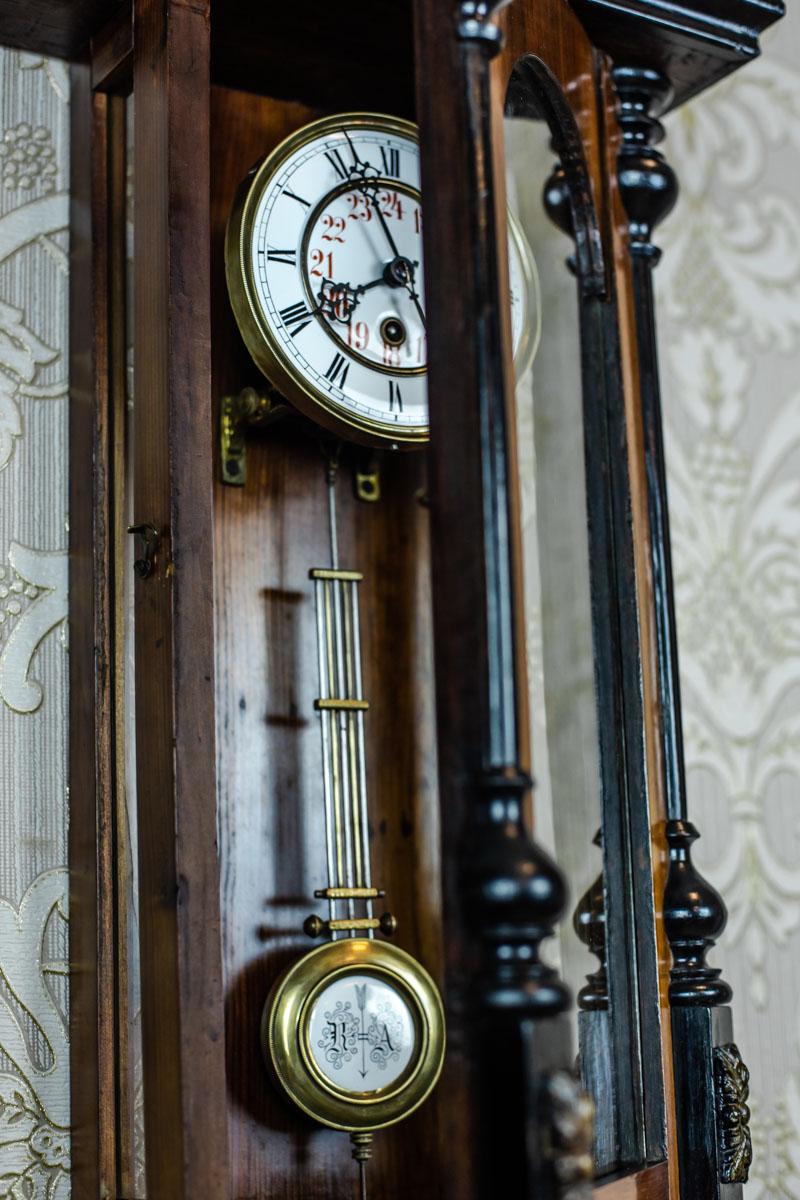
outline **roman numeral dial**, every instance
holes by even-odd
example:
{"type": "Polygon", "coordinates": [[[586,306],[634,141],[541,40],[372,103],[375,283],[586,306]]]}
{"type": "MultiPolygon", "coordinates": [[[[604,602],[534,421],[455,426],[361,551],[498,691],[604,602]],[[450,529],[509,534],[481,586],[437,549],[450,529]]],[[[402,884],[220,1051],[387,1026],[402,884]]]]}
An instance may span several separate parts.
{"type": "Polygon", "coordinates": [[[409,122],[377,115],[346,114],[329,117],[300,129],[269,154],[240,193],[227,229],[226,266],[230,295],[242,335],[256,363],[292,405],[343,436],[376,444],[412,444],[427,441],[427,343],[417,131],[409,122]]]}

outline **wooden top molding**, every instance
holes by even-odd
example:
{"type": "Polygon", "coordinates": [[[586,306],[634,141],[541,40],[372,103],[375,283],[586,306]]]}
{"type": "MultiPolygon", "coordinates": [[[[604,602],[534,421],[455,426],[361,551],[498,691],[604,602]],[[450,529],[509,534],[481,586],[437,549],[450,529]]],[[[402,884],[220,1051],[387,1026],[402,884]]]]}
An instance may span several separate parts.
{"type": "Polygon", "coordinates": [[[126,7],[125,0],[109,4],[108,0],[25,0],[24,4],[16,0],[0,0],[0,44],[23,50],[74,60],[86,58],[90,38],[97,28],[108,20],[116,8],[126,7]]]}
{"type": "MultiPolygon", "coordinates": [[[[411,0],[352,0],[346,10],[321,0],[308,0],[302,5],[277,6],[253,0],[217,0],[211,6],[211,72],[213,82],[262,95],[346,111],[366,106],[411,117],[414,109],[413,66],[413,20],[411,0]]],[[[126,90],[122,81],[130,76],[131,0],[0,0],[0,45],[76,60],[88,59],[92,40],[93,86],[102,91],[126,90]]]]}
{"type": "Polygon", "coordinates": [[[672,0],[570,0],[571,6],[579,17],[594,44],[609,54],[616,63],[647,66],[661,70],[671,83],[674,93],[669,106],[673,108],[759,55],[759,36],[786,13],[783,0],[696,0],[692,3],[677,4],[672,0]]]}
{"type": "MultiPolygon", "coordinates": [[[[325,105],[331,60],[339,60],[337,91],[340,108],[358,107],[367,93],[372,105],[414,115],[408,72],[397,70],[398,61],[411,65],[412,7],[410,0],[355,0],[347,17],[321,0],[279,10],[250,0],[227,0],[212,7],[212,79],[223,84],[287,99],[295,98],[301,78],[305,101],[325,105]],[[393,71],[385,71],[386,32],[391,32],[393,71]],[[293,49],[303,45],[306,69],[298,76],[293,49]]],[[[689,0],[681,5],[673,0],[568,0],[593,41],[617,63],[659,68],[673,85],[673,108],[758,55],[760,34],[785,13],[784,0],[689,0]]],[[[131,9],[129,0],[110,5],[103,0],[0,0],[0,44],[76,60],[86,55],[89,41],[114,15],[131,9]]],[[[515,8],[533,4],[531,0],[517,0],[515,8]]]]}

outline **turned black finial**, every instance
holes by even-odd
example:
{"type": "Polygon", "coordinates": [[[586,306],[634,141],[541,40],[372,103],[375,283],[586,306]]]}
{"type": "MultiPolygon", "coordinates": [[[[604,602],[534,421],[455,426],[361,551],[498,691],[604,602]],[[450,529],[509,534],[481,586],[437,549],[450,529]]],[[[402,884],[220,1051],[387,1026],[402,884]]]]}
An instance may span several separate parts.
{"type": "MultiPolygon", "coordinates": [[[[609,1006],[606,949],[606,932],[604,878],[602,871],[583,895],[576,908],[573,917],[573,927],[578,938],[587,949],[598,958],[600,964],[597,970],[587,975],[587,983],[578,991],[577,1006],[584,1011],[605,1011],[609,1006]]],[[[594,845],[602,846],[602,832],[598,831],[593,841],[594,845]]]]}
{"type": "Polygon", "coordinates": [[[720,895],[696,869],[691,859],[691,845],[699,836],[695,827],[687,820],[672,820],[667,823],[666,833],[670,862],[664,898],[664,923],[673,956],[669,994],[672,1006],[695,1006],[712,1007],[728,1003],[732,997],[732,989],[721,977],[721,971],[706,964],[706,957],[723,931],[727,918],[726,908],[720,895]]]}
{"type": "Polygon", "coordinates": [[[570,238],[574,240],[574,224],[569,182],[565,168],[558,160],[554,165],[550,175],[545,182],[542,194],[542,199],[545,210],[552,221],[558,228],[570,238]]]}
{"type": "MultiPolygon", "coordinates": [[[[572,240],[575,241],[575,224],[569,178],[566,170],[561,162],[556,162],[549,176],[545,182],[542,194],[542,202],[545,210],[553,224],[572,240]]],[[[578,274],[578,267],[575,254],[570,254],[566,260],[567,267],[574,274],[578,274]]]]}
{"type": "Polygon", "coordinates": [[[618,182],[624,206],[629,219],[630,248],[632,254],[647,257],[654,266],[660,257],[660,251],[652,242],[653,231],[672,209],[678,197],[678,183],[674,171],[656,147],[664,138],[664,130],[658,118],[667,106],[672,96],[671,84],[661,72],[648,67],[618,66],[613,69],[613,79],[619,100],[618,119],[622,134],[622,144],[618,161],[618,182]]]}
{"type": "Polygon", "coordinates": [[[458,36],[461,41],[477,43],[492,57],[501,49],[503,40],[501,31],[496,22],[499,12],[512,0],[461,0],[457,13],[457,22],[458,36]]]}
{"type": "Polygon", "coordinates": [[[484,944],[485,969],[477,987],[477,998],[482,1010],[517,1018],[549,1017],[568,1009],[571,993],[554,970],[540,961],[540,943],[551,934],[566,905],[567,893],[563,875],[549,856],[531,840],[523,821],[523,802],[532,785],[529,777],[516,769],[488,771],[480,785],[469,864],[465,879],[470,915],[484,944]]]}

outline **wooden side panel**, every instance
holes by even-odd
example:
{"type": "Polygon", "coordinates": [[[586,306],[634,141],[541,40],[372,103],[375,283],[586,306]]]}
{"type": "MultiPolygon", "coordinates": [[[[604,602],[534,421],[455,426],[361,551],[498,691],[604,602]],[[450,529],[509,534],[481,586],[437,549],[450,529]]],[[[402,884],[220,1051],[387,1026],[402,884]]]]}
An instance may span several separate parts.
{"type": "Polygon", "coordinates": [[[69,760],[70,817],[69,834],[71,926],[70,935],[71,975],[70,979],[71,1091],[73,1188],[76,1196],[95,1197],[115,1182],[114,961],[113,794],[113,662],[111,569],[111,378],[112,304],[109,287],[115,187],[118,182],[116,102],[92,95],[88,66],[72,67],[71,109],[70,368],[69,578],[70,598],[70,727],[69,760]]]}
{"type": "MultiPolygon", "coordinates": [[[[230,1175],[227,1193],[232,1200],[254,1196],[322,1200],[355,1194],[356,1178],[347,1135],[322,1128],[303,1118],[279,1093],[266,1073],[258,1030],[265,1000],[281,968],[313,945],[300,929],[305,916],[318,908],[312,893],[326,881],[320,736],[313,705],[318,689],[314,604],[308,569],[329,564],[324,460],[316,428],[291,420],[250,436],[247,447],[247,485],[241,488],[215,483],[216,676],[230,1175]]],[[[360,595],[364,694],[371,704],[365,723],[373,878],[387,891],[386,906],[399,917],[398,944],[419,958],[435,976],[440,973],[442,936],[438,872],[439,839],[433,713],[428,514],[415,493],[425,485],[423,454],[388,454],[381,460],[381,501],[370,505],[354,499],[350,451],[344,455],[337,486],[340,562],[364,572],[360,595]]],[[[251,166],[289,132],[320,114],[308,108],[218,88],[212,92],[213,381],[215,399],[262,380],[242,344],[228,303],[223,261],[224,230],[236,186],[251,166]]],[[[442,1188],[437,1142],[438,1121],[453,1099],[440,1089],[403,1124],[378,1133],[368,1171],[369,1195],[434,1200],[442,1188]]]]}
{"type": "Polygon", "coordinates": [[[212,446],[211,429],[208,188],[209,172],[209,12],[207,4],[143,0],[134,7],[134,175],[136,264],[134,286],[134,520],[154,525],[162,539],[153,574],[136,582],[135,605],[137,776],[138,781],[143,1050],[148,1193],[171,1200],[222,1200],[227,1188],[223,1006],[221,973],[214,719],[212,446]]]}

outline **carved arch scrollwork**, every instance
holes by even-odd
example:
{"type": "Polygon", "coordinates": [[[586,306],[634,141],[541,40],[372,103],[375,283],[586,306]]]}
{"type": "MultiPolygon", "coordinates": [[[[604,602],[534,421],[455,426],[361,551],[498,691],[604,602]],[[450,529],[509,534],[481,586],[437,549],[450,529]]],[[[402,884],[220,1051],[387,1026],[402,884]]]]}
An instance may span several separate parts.
{"type": "Polygon", "coordinates": [[[551,143],[557,163],[545,186],[544,203],[551,218],[575,243],[574,268],[583,294],[603,296],[607,290],[606,269],[599,226],[583,144],[577,122],[558,81],[544,62],[533,54],[526,54],[517,60],[510,74],[506,95],[506,116],[545,120],[551,135],[551,143]]]}

